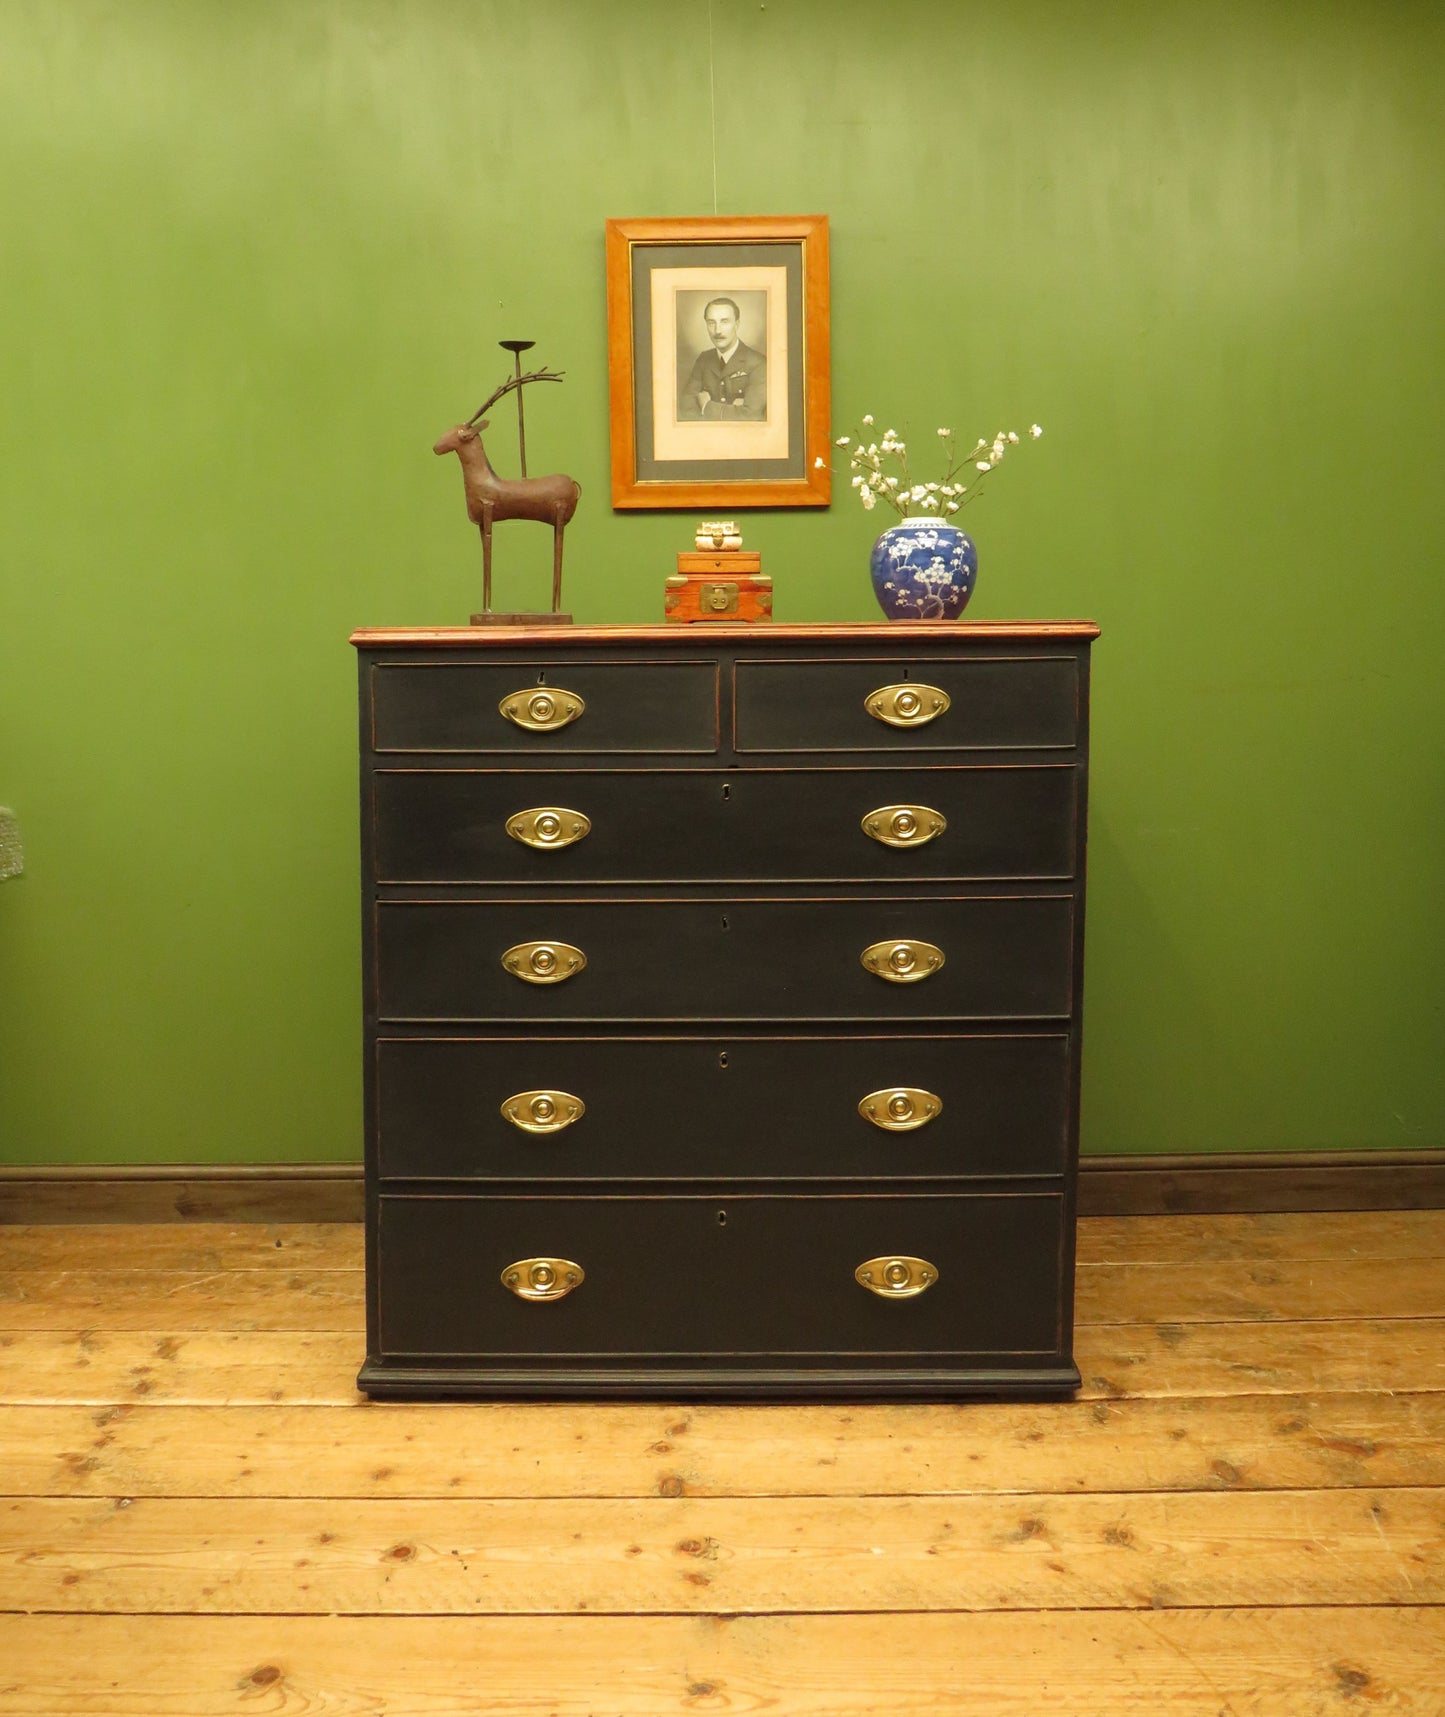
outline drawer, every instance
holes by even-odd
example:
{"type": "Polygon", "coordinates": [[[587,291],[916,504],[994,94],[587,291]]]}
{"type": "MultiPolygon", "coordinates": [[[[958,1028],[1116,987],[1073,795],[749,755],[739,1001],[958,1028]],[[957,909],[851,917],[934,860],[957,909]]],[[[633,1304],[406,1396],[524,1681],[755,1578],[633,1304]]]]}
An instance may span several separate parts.
{"type": "Polygon", "coordinates": [[[712,753],[718,746],[718,667],[716,661],[608,662],[562,660],[503,664],[482,661],[375,664],[371,669],[373,748],[379,752],[464,752],[528,755],[538,759],[587,753],[712,753]],[[551,720],[565,710],[568,693],[582,704],[580,715],[537,732],[506,718],[499,707],[515,693],[525,698],[517,713],[525,715],[534,696],[551,699],[551,720]]]}
{"type": "MultiPolygon", "coordinates": [[[[376,1049],[379,1164],[382,1177],[594,1181],[778,1178],[809,1179],[1061,1175],[1066,1167],[1070,1092],[1069,1040],[1055,1035],[627,1038],[382,1039],[376,1049]],[[870,1095],[904,1088],[931,1094],[942,1103],[936,1117],[904,1129],[881,1128],[858,1107],[870,1095]],[[537,1091],[580,1100],[582,1115],[553,1131],[530,1131],[503,1116],[504,1102],[537,1091]]],[[[528,1104],[515,1112],[534,1127],[528,1104]]]]}
{"type": "Polygon", "coordinates": [[[482,903],[383,902],[376,908],[378,1013],[386,1020],[840,1019],[847,1020],[1063,1017],[1072,1013],[1072,898],[1064,894],[1014,897],[711,901],[510,900],[482,903]],[[944,952],[944,965],[916,982],[891,982],[864,968],[860,955],[872,945],[907,940],[929,943],[944,952]],[[541,941],[579,949],[587,964],[561,982],[526,982],[503,967],[508,949],[541,941]]]}
{"type": "Polygon", "coordinates": [[[380,1347],[385,1356],[646,1359],[652,1365],[695,1363],[701,1356],[860,1357],[879,1365],[915,1363],[923,1355],[990,1357],[1060,1352],[1063,1227],[1060,1195],[1011,1194],[966,1196],[792,1197],[769,1196],[497,1198],[384,1196],[380,1199],[378,1261],[380,1347]],[[502,1283],[507,1267],[537,1257],[580,1265],[584,1280],[562,1299],[521,1300],[502,1283]],[[910,1298],[884,1299],[859,1284],[853,1272],[871,1259],[895,1257],[924,1259],[937,1271],[932,1285],[910,1298]]]}
{"type": "Polygon", "coordinates": [[[735,749],[740,753],[795,752],[909,752],[943,750],[1073,747],[1079,731],[1079,678],[1075,659],[1064,656],[1023,656],[1004,658],[801,660],[740,660],[735,667],[735,749]],[[910,725],[894,726],[869,712],[868,703],[883,688],[906,685],[923,688],[920,712],[910,725]],[[944,692],[949,702],[946,710],[928,720],[928,687],[944,692]]]}
{"type": "Polygon", "coordinates": [[[378,879],[393,882],[554,882],[1069,878],[1074,872],[1078,785],[1072,764],[1031,767],[947,767],[924,770],[700,771],[674,770],[523,773],[438,770],[379,770],[375,777],[375,852],[378,879]],[[925,806],[945,818],[944,832],[921,844],[892,847],[864,833],[863,819],[882,807],[925,806]],[[591,827],[567,846],[536,848],[507,834],[508,819],[517,813],[549,807],[582,813],[591,827]]]}

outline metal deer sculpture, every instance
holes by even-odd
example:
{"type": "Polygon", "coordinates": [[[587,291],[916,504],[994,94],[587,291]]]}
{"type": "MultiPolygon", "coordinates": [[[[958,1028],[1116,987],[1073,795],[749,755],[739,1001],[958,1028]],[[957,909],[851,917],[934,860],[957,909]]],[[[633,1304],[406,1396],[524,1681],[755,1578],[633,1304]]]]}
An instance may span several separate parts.
{"type": "Polygon", "coordinates": [[[569,476],[560,473],[536,478],[507,479],[499,476],[489,462],[479,433],[490,426],[484,414],[508,392],[534,381],[560,381],[563,375],[543,369],[513,377],[500,386],[467,422],[450,430],[434,444],[436,455],[456,452],[462,465],[468,516],[480,527],[483,549],[483,611],[491,613],[492,555],[492,526],[498,520],[526,519],[554,525],[552,615],[560,612],[563,531],[575,513],[581,486],[569,476]]]}

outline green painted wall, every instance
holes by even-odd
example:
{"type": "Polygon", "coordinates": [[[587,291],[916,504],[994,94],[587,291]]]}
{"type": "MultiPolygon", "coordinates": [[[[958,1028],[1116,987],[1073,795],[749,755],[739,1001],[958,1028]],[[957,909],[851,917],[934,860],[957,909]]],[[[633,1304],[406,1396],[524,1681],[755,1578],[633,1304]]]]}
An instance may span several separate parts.
{"type": "MultiPolygon", "coordinates": [[[[974,617],[1097,617],[1084,1146],[1093,1152],[1445,1145],[1442,1033],[1442,421],[1445,11],[1429,3],[894,0],[618,0],[606,7],[552,0],[0,0],[0,799],[20,811],[29,873],[0,887],[0,1159],[18,1163],[347,1159],[360,1151],[352,626],[462,622],[479,598],[479,558],[454,467],[428,450],[506,371],[497,338],[529,335],[569,379],[529,413],[534,470],[568,468],[585,491],[569,540],[570,604],[587,621],[657,619],[662,579],[691,519],[609,512],[602,238],[606,216],[712,212],[826,212],[832,217],[835,416],[841,429],[866,410],[916,436],[1044,423],[971,516],[983,559],[974,617]]],[[[868,619],[868,521],[845,492],[827,516],[760,515],[747,528],[776,578],[779,620],[868,619]]],[[[508,527],[498,600],[524,607],[545,599],[546,532],[508,527]]]]}

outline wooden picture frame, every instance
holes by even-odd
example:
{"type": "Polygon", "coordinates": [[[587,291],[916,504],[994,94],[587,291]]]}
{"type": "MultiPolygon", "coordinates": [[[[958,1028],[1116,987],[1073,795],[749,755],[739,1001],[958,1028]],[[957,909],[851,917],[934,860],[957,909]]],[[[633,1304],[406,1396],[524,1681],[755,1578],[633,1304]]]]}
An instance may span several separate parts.
{"type": "Polygon", "coordinates": [[[614,509],[720,509],[827,506],[831,501],[828,217],[824,215],[608,220],[606,230],[612,498],[614,509]]]}

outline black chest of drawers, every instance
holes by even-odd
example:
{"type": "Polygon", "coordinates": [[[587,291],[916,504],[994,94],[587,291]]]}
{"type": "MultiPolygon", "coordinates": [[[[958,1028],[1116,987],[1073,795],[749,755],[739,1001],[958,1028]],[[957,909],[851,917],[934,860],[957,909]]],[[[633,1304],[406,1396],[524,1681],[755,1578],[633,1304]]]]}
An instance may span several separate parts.
{"type": "Polygon", "coordinates": [[[951,1398],[1069,1393],[1079,1382],[1071,1351],[1091,622],[962,625],[359,632],[365,1003],[368,1351],[359,1386],[376,1397],[951,1398]]]}

